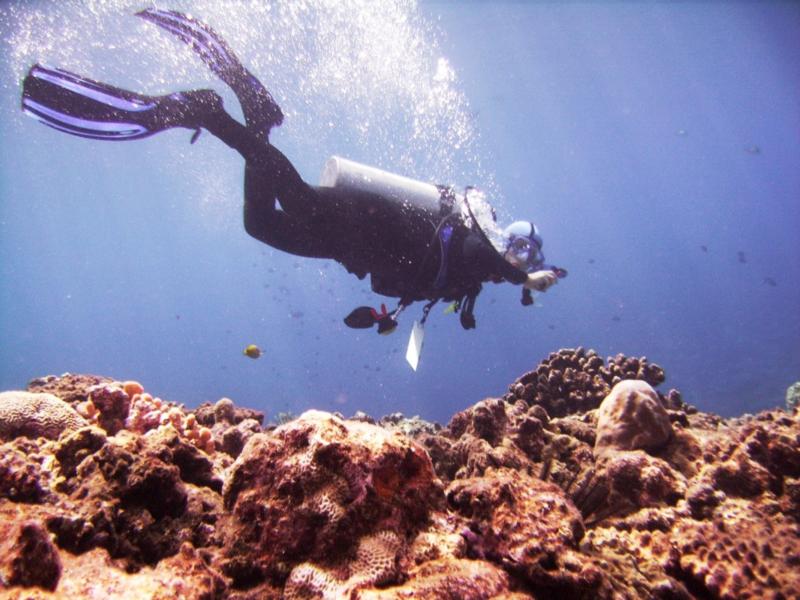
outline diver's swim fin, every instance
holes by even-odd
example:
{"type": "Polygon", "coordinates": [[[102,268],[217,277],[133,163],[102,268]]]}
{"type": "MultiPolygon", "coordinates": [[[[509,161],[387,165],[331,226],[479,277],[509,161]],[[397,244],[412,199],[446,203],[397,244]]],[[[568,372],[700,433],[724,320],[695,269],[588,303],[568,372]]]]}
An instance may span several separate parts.
{"type": "Polygon", "coordinates": [[[23,83],[22,108],[24,112],[45,124],[58,130],[85,138],[104,140],[130,140],[144,138],[172,127],[200,128],[203,114],[222,109],[222,100],[212,89],[178,93],[165,96],[147,96],[88,79],[64,70],[47,68],[37,64],[31,68],[23,83]]]}
{"type": "Polygon", "coordinates": [[[191,17],[176,11],[149,8],[135,14],[140,17],[151,22],[176,36],[193,50],[214,73],[234,91],[242,107],[247,127],[255,132],[259,138],[268,138],[271,128],[280,125],[283,120],[283,114],[279,106],[260,81],[253,76],[241,63],[227,43],[207,25],[191,17]]]}

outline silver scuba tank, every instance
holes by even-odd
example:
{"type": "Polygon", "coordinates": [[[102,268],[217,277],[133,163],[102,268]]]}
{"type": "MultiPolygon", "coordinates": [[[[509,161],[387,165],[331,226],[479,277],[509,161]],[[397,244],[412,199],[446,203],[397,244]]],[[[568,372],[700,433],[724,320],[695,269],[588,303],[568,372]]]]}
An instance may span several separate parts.
{"type": "Polygon", "coordinates": [[[320,186],[340,188],[376,194],[407,207],[421,209],[434,215],[439,213],[441,193],[437,186],[385,171],[333,155],[325,164],[320,180],[320,186]]]}

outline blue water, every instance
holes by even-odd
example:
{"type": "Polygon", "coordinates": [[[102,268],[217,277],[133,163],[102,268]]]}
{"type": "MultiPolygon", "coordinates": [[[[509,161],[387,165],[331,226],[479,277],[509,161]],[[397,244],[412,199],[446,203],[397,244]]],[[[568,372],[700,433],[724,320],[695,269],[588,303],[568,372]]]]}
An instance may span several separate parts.
{"type": "Polygon", "coordinates": [[[703,410],[730,415],[783,405],[786,387],[800,379],[800,11],[798,3],[463,3],[359,2],[179,3],[158,5],[190,11],[216,28],[277,98],[288,118],[272,139],[314,183],[332,153],[426,180],[487,188],[502,220],[533,219],[542,231],[547,259],[570,270],[569,276],[526,309],[519,304],[519,288],[487,284],[476,305],[477,330],[465,331],[437,306],[429,320],[420,368],[414,373],[404,361],[407,338],[421,305],[406,311],[399,331],[387,337],[346,328],[341,320],[353,307],[382,301],[336,263],[286,256],[248,237],[241,225],[242,159],[207,133],[190,147],[190,131],[171,131],[137,143],[104,143],[69,137],[41,125],[19,113],[20,82],[29,66],[38,61],[149,94],[214,86],[238,116],[234,98],[184,46],[131,14],[147,3],[101,2],[27,2],[0,7],[1,59],[0,128],[0,389],[22,388],[33,377],[70,371],[140,380],[153,394],[192,406],[224,396],[270,413],[316,408],[378,415],[399,411],[441,421],[483,397],[503,394],[507,385],[555,349],[583,345],[604,354],[644,355],[666,369],[667,383],[703,410]],[[251,342],[265,351],[257,361],[241,355],[251,342]]]}

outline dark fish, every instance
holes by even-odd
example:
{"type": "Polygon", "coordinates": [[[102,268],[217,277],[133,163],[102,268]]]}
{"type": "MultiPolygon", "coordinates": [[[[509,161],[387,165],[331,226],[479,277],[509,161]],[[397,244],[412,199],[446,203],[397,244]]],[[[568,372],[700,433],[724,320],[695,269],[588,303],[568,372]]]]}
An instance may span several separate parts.
{"type": "Polygon", "coordinates": [[[748,262],[745,253],[742,251],[738,251],[737,255],[738,257],[738,262],[743,264],[748,262]]]}
{"type": "Polygon", "coordinates": [[[301,311],[290,311],[290,316],[294,319],[299,319],[303,317],[305,314],[301,311]]]}
{"type": "Polygon", "coordinates": [[[708,247],[705,245],[701,245],[700,248],[703,252],[708,252],[708,247]]]}
{"type": "Polygon", "coordinates": [[[619,322],[621,321],[621,317],[617,315],[613,315],[611,319],[615,322],[619,322]]]}
{"type": "Polygon", "coordinates": [[[591,264],[595,264],[595,259],[591,258],[589,260],[588,258],[588,263],[591,264]]]}
{"type": "Polygon", "coordinates": [[[751,145],[747,147],[746,146],[745,151],[748,153],[754,155],[758,155],[762,152],[761,151],[760,147],[756,145],[751,145]]]}
{"type": "Polygon", "coordinates": [[[355,309],[344,319],[344,323],[349,327],[363,329],[371,328],[376,322],[376,311],[370,307],[366,306],[362,306],[355,309]]]}
{"type": "Polygon", "coordinates": [[[770,277],[766,277],[763,279],[763,283],[772,287],[776,287],[777,286],[777,282],[774,278],[770,277]]]}

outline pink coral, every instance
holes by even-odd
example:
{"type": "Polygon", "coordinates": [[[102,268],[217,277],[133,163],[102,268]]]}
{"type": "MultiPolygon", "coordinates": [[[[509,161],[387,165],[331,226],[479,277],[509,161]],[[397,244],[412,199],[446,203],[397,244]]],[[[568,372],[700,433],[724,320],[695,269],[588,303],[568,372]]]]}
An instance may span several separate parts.
{"type": "Polygon", "coordinates": [[[206,427],[199,425],[195,416],[191,413],[187,414],[182,408],[172,403],[164,401],[147,393],[138,393],[133,397],[125,424],[126,429],[139,433],[144,433],[157,428],[170,426],[183,436],[189,439],[199,448],[209,453],[213,453],[215,449],[211,431],[206,427]]]}

